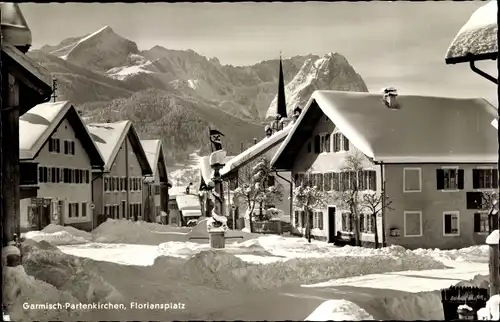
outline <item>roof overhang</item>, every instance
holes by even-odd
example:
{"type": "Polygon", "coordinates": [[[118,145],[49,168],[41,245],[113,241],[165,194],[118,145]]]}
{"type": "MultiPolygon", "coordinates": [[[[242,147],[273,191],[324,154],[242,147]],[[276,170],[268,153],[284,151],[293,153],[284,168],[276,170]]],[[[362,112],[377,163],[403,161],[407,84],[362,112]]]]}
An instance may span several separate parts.
{"type": "Polygon", "coordinates": [[[445,63],[452,64],[484,60],[495,60],[498,56],[498,47],[497,34],[498,34],[497,9],[498,5],[496,0],[493,0],[475,11],[468,20],[455,37],[448,49],[445,58],[445,63]]]}

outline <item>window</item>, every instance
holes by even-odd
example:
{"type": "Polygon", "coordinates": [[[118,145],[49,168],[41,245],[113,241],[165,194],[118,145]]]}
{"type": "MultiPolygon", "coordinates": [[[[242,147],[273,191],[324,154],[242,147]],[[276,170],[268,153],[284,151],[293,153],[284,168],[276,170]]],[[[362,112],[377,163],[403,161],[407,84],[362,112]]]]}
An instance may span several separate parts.
{"type": "Polygon", "coordinates": [[[330,152],[330,134],[323,134],[319,135],[320,140],[319,145],[319,153],[326,153],[330,152]]]}
{"type": "Polygon", "coordinates": [[[39,165],[38,170],[38,177],[39,177],[38,179],[41,184],[43,181],[43,167],[40,167],[39,165]]]}
{"type": "Polygon", "coordinates": [[[59,182],[64,182],[64,170],[63,168],[59,168],[59,182]]]}
{"type": "Polygon", "coordinates": [[[43,182],[48,182],[48,169],[47,167],[43,167],[43,182]]]}
{"type": "Polygon", "coordinates": [[[55,138],[50,138],[48,142],[48,148],[49,152],[55,153],[59,153],[60,151],[60,140],[55,138]]]}
{"type": "Polygon", "coordinates": [[[71,217],[69,218],[76,217],[74,218],[79,217],[79,204],[77,203],[69,203],[69,212],[68,216],[71,217]]]}
{"type": "Polygon", "coordinates": [[[364,232],[370,233],[374,233],[375,231],[375,216],[371,215],[366,215],[366,231],[364,232]]]}
{"type": "Polygon", "coordinates": [[[109,191],[113,191],[115,190],[114,186],[115,188],[115,184],[114,177],[109,177],[109,191]]]}
{"type": "Polygon", "coordinates": [[[275,177],[271,175],[272,176],[268,176],[268,178],[267,183],[269,187],[274,186],[275,184],[275,177]]]}
{"type": "Polygon", "coordinates": [[[403,171],[403,192],[421,192],[422,187],[421,168],[404,168],[403,171]]]}
{"type": "Polygon", "coordinates": [[[361,191],[367,190],[371,190],[376,191],[376,171],[372,170],[363,170],[358,172],[358,189],[361,191]]]}
{"type": "Polygon", "coordinates": [[[445,168],[436,170],[437,182],[437,190],[455,190],[464,189],[464,170],[456,168],[445,168]]]}
{"type": "Polygon", "coordinates": [[[105,177],[103,178],[104,182],[104,191],[107,192],[109,191],[109,178],[107,177],[105,177]]]}
{"type": "Polygon", "coordinates": [[[321,173],[313,173],[315,174],[310,174],[311,178],[311,184],[314,188],[315,185],[319,190],[323,190],[323,174],[321,173]]]}
{"type": "Polygon", "coordinates": [[[349,151],[350,149],[349,141],[342,133],[338,132],[333,134],[333,152],[345,151],[349,151]]]}
{"type": "Polygon", "coordinates": [[[68,169],[68,173],[69,175],[68,179],[68,183],[74,183],[75,181],[75,173],[74,169],[68,169]]]}
{"type": "Polygon", "coordinates": [[[364,232],[365,230],[365,216],[364,214],[360,214],[359,217],[359,226],[360,232],[364,232]]]}
{"type": "Polygon", "coordinates": [[[70,143],[70,153],[71,155],[75,155],[75,143],[76,142],[72,141],[70,143]]]}
{"type": "Polygon", "coordinates": [[[407,237],[420,237],[423,235],[422,226],[422,212],[418,211],[405,211],[404,214],[404,236],[407,237]]]}
{"type": "Polygon", "coordinates": [[[353,222],[351,213],[347,212],[343,212],[342,215],[342,231],[347,232],[352,232],[353,230],[353,222]]]}
{"type": "Polygon", "coordinates": [[[82,202],[82,217],[86,217],[87,215],[87,202],[82,202]]]}
{"type": "Polygon", "coordinates": [[[305,183],[304,180],[304,174],[302,173],[298,173],[300,174],[296,174],[295,185],[296,187],[300,186],[305,183]]]}
{"type": "Polygon", "coordinates": [[[142,191],[142,178],[140,177],[138,178],[137,179],[138,187],[138,191],[142,191]]]}
{"type": "Polygon", "coordinates": [[[327,173],[324,173],[323,176],[323,190],[326,191],[331,191],[332,189],[332,183],[333,173],[331,172],[327,173]]]}
{"type": "Polygon", "coordinates": [[[105,205],[104,208],[104,212],[106,216],[109,216],[110,214],[110,209],[108,205],[105,205]]]}
{"type": "Polygon", "coordinates": [[[306,225],[306,220],[305,213],[306,212],[302,211],[300,213],[300,227],[305,227],[306,225]]]}
{"type": "Polygon", "coordinates": [[[498,188],[498,169],[473,169],[473,189],[489,189],[498,188]]]}
{"type": "Polygon", "coordinates": [[[69,154],[69,142],[65,140],[64,143],[64,153],[65,155],[69,154]]]}
{"type": "Polygon", "coordinates": [[[323,213],[321,212],[314,212],[313,217],[313,223],[312,228],[317,228],[322,230],[323,228],[323,213]]]}
{"type": "MultiPolygon", "coordinates": [[[[154,188],[154,194],[156,195],[160,195],[161,193],[161,186],[159,185],[155,185],[154,188]]],[[[273,184],[274,186],[274,183],[273,184]]]]}
{"type": "Polygon", "coordinates": [[[449,211],[451,212],[447,212],[443,213],[443,235],[446,236],[458,236],[460,235],[460,231],[459,212],[457,211],[449,211]]]}
{"type": "Polygon", "coordinates": [[[345,191],[357,189],[357,176],[356,172],[352,171],[345,171],[339,173],[339,191],[345,191]]]}
{"type": "Polygon", "coordinates": [[[349,151],[350,149],[349,140],[343,135],[342,134],[343,150],[345,151],[349,151]]]}
{"type": "Polygon", "coordinates": [[[489,231],[489,218],[488,213],[479,213],[479,212],[474,214],[474,232],[479,233],[488,233],[489,231]]]}

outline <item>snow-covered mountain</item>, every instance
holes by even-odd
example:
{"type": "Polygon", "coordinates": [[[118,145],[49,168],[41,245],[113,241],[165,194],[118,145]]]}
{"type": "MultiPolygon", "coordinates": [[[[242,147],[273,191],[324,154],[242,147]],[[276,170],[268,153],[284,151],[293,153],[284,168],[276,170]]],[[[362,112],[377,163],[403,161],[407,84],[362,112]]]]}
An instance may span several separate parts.
{"type": "MultiPolygon", "coordinates": [[[[69,38],[56,45],[48,45],[28,53],[33,59],[50,70],[58,81],[58,97],[73,102],[92,115],[96,122],[100,118],[130,117],[140,106],[141,126],[149,135],[182,135],[176,130],[165,130],[167,119],[153,119],[153,115],[160,115],[158,108],[163,108],[170,118],[184,118],[178,122],[169,118],[168,123],[177,125],[192,123],[191,129],[201,129],[209,124],[227,131],[226,136],[232,147],[239,147],[241,142],[249,142],[264,135],[260,128],[266,116],[273,116],[274,99],[278,90],[279,59],[268,60],[249,66],[222,65],[216,57],[207,58],[191,50],[173,50],[158,46],[145,50],[139,50],[136,43],[118,35],[111,27],[107,26],[88,35],[69,38]],[[179,112],[183,108],[190,111],[188,115],[179,112]],[[154,106],[160,102],[168,102],[161,107],[154,106]]],[[[290,110],[305,103],[315,89],[338,89],[366,91],[366,86],[361,78],[341,54],[329,54],[322,58],[313,54],[282,59],[288,106],[290,110]]],[[[185,149],[201,149],[200,144],[206,139],[203,132],[194,137],[172,138],[167,145],[173,147],[173,154],[188,155],[191,151],[185,149]]],[[[240,148],[235,148],[231,153],[238,153],[240,148]]]]}
{"type": "MultiPolygon", "coordinates": [[[[332,90],[349,91],[368,92],[367,87],[360,75],[355,72],[354,68],[350,65],[345,57],[337,53],[329,53],[322,58],[317,59],[311,58],[307,59],[300,70],[296,75],[289,83],[285,85],[285,94],[287,105],[288,113],[292,113],[293,109],[298,106],[303,107],[309,99],[312,93],[316,90],[332,90]]],[[[277,113],[277,94],[271,103],[265,117],[274,117],[277,113]]]]}

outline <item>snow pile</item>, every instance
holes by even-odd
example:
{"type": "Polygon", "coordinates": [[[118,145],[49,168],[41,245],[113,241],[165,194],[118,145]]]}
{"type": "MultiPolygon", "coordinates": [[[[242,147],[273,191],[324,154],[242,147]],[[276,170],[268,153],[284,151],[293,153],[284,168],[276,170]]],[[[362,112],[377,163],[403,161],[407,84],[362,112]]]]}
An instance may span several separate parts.
{"type": "Polygon", "coordinates": [[[86,239],[81,237],[75,236],[66,231],[59,231],[52,233],[46,233],[42,231],[30,231],[25,234],[24,237],[38,242],[42,241],[46,241],[54,245],[65,245],[84,244],[90,242],[86,239]]]}
{"type": "Polygon", "coordinates": [[[121,294],[111,285],[104,280],[97,274],[86,268],[88,260],[68,255],[51,245],[45,242],[37,243],[33,241],[25,241],[22,246],[23,256],[23,265],[27,273],[37,279],[50,284],[62,291],[66,291],[83,303],[108,302],[116,302],[121,300],[121,294]]]}
{"type": "Polygon", "coordinates": [[[90,241],[92,240],[92,234],[85,231],[83,231],[71,226],[63,226],[52,224],[50,224],[43,229],[42,228],[42,232],[47,233],[54,233],[62,231],[65,231],[74,236],[83,238],[84,239],[90,241]]]}
{"type": "Polygon", "coordinates": [[[329,300],[324,302],[309,315],[304,321],[353,321],[374,320],[372,316],[370,315],[363,309],[354,303],[349,301],[343,300],[329,300]]]}
{"type": "Polygon", "coordinates": [[[489,245],[480,245],[459,249],[448,250],[432,249],[417,249],[413,251],[416,254],[424,256],[429,256],[437,259],[443,261],[448,261],[450,260],[464,262],[488,262],[489,254],[489,245]]]}
{"type": "Polygon", "coordinates": [[[500,294],[499,296],[498,294],[493,296],[487,301],[486,306],[485,308],[482,308],[477,312],[479,321],[480,320],[500,320],[500,294]]]}
{"type": "MultiPolygon", "coordinates": [[[[32,305],[50,303],[60,303],[64,305],[65,303],[76,304],[80,302],[68,292],[59,290],[54,286],[42,281],[38,280],[27,274],[22,266],[15,267],[3,267],[3,305],[5,305],[12,321],[57,320],[61,313],[70,313],[68,309],[64,308],[24,309],[23,305],[29,304],[32,305]]],[[[79,312],[72,312],[72,315],[77,315],[79,312]]]]}
{"type": "Polygon", "coordinates": [[[500,239],[499,234],[499,229],[495,230],[486,238],[486,244],[491,245],[498,245],[500,239]]]}
{"type": "Polygon", "coordinates": [[[92,233],[95,242],[102,243],[115,243],[132,244],[157,245],[165,240],[165,235],[171,233],[188,232],[185,230],[181,230],[178,228],[174,228],[154,223],[149,223],[142,221],[132,221],[124,219],[115,220],[113,219],[108,219],[108,220],[96,228],[92,233]]]}

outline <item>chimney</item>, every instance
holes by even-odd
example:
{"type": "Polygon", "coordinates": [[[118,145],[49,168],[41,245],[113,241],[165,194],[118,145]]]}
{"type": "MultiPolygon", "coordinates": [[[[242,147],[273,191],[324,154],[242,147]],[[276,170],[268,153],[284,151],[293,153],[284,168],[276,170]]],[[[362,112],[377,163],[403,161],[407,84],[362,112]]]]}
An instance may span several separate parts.
{"type": "Polygon", "coordinates": [[[240,153],[244,151],[244,143],[242,142],[240,142],[240,153]]]}
{"type": "Polygon", "coordinates": [[[300,115],[302,111],[302,110],[298,105],[293,111],[292,121],[295,122],[296,122],[300,115]]]}
{"type": "Polygon", "coordinates": [[[385,105],[387,108],[396,110],[400,108],[399,104],[397,99],[398,95],[397,89],[393,87],[383,88],[383,101],[385,105]]]}
{"type": "Polygon", "coordinates": [[[12,45],[25,54],[32,45],[32,36],[31,31],[28,26],[19,6],[17,3],[0,3],[1,19],[1,27],[3,40],[2,41],[11,45],[12,45]]]}
{"type": "Polygon", "coordinates": [[[254,145],[257,144],[258,141],[257,138],[253,138],[253,143],[254,145]]]}
{"type": "Polygon", "coordinates": [[[273,131],[271,127],[272,126],[267,125],[265,128],[265,131],[266,137],[271,137],[273,133],[273,131]]]}

